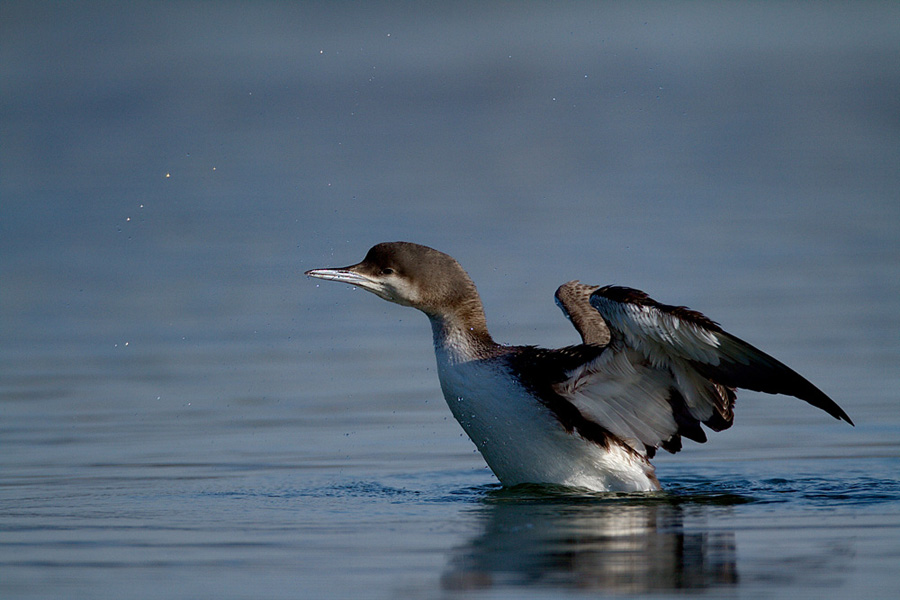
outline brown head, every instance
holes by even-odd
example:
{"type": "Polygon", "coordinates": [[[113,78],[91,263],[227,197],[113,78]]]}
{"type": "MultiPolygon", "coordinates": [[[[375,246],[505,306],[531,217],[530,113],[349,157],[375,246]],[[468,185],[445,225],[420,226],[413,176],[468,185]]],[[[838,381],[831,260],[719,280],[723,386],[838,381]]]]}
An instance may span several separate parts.
{"type": "Polygon", "coordinates": [[[362,262],[347,267],[310,270],[306,272],[308,276],[350,284],[361,288],[391,302],[419,309],[434,319],[453,317],[468,322],[471,327],[483,328],[484,318],[482,305],[474,284],[471,279],[454,258],[429,247],[407,242],[387,242],[375,245],[370,249],[362,262]]]}

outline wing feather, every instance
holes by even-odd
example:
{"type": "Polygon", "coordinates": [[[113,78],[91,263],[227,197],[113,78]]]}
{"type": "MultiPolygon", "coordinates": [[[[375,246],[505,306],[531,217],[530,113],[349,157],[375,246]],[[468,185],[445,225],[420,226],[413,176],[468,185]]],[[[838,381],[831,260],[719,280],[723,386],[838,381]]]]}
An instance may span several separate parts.
{"type": "Polygon", "coordinates": [[[605,347],[599,355],[569,371],[566,378],[554,386],[555,392],[571,404],[584,417],[650,457],[659,446],[673,452],[681,448],[681,436],[700,442],[707,441],[701,423],[717,432],[732,425],[736,387],[794,396],[852,424],[846,413],[823,392],[787,366],[753,346],[726,332],[717,324],[698,312],[682,307],[660,304],[638,290],[615,286],[598,287],[569,282],[557,290],[557,302],[576,327],[587,345],[599,339],[597,331],[603,331],[605,347]],[[597,327],[599,320],[604,323],[605,331],[597,327]]]}
{"type": "Polygon", "coordinates": [[[590,304],[590,295],[600,287],[582,284],[576,280],[565,283],[558,288],[555,294],[555,301],[564,314],[572,323],[582,338],[584,344],[604,346],[610,341],[610,333],[606,323],[600,315],[590,304]]]}
{"type": "Polygon", "coordinates": [[[713,387],[698,395],[689,390],[703,391],[693,373],[719,386],[795,396],[839,419],[852,423],[848,415],[832,400],[814,385],[781,362],[744,341],[722,330],[720,326],[700,313],[686,308],[660,304],[638,290],[614,286],[606,286],[594,292],[589,300],[608,324],[614,338],[621,338],[625,344],[642,351],[656,366],[674,368],[684,385],[694,378],[694,386],[686,385],[688,395],[684,398],[692,409],[701,409],[703,397],[720,396],[713,387]]]}
{"type": "Polygon", "coordinates": [[[659,371],[641,363],[633,353],[621,352],[617,353],[606,350],[596,359],[583,365],[571,373],[569,378],[555,386],[556,393],[565,398],[576,408],[583,417],[601,425],[611,433],[642,453],[651,448],[655,448],[677,433],[678,425],[667,400],[669,393],[668,378],[659,371]]]}

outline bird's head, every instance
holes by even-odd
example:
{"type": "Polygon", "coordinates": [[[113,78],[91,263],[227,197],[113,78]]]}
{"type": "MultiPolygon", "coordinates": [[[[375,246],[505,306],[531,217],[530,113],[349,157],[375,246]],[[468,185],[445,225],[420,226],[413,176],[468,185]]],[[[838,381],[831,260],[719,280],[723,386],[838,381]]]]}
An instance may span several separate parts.
{"type": "Polygon", "coordinates": [[[362,262],[347,267],[315,269],[306,272],[307,276],[341,282],[359,287],[393,303],[416,308],[431,316],[451,313],[459,310],[461,306],[477,301],[480,308],[480,301],[473,282],[457,261],[448,255],[428,247],[408,242],[388,242],[375,245],[368,252],[362,262]]]}

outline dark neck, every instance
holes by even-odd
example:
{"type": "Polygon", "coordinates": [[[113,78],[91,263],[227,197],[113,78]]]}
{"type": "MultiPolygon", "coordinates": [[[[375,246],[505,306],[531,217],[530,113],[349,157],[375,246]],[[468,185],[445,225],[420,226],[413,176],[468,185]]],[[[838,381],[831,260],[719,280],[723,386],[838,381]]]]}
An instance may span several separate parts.
{"type": "Polygon", "coordinates": [[[480,300],[477,296],[457,305],[453,310],[434,314],[428,313],[432,328],[436,348],[447,348],[454,347],[466,353],[485,354],[498,345],[493,340],[488,331],[484,311],[480,300]]]}

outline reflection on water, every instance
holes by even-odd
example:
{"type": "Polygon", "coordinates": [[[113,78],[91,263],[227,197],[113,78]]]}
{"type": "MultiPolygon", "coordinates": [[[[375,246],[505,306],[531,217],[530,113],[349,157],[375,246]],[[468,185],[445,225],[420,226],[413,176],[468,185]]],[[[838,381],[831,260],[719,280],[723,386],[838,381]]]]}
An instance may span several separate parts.
{"type": "Polygon", "coordinates": [[[449,590],[483,589],[497,586],[542,585],[565,588],[592,589],[615,593],[634,593],[680,589],[696,589],[736,584],[738,580],[735,535],[730,531],[685,531],[683,508],[673,503],[616,499],[573,502],[571,498],[558,499],[553,496],[526,501],[514,490],[494,496],[479,510],[480,532],[463,546],[454,550],[442,579],[442,587],[449,590]]]}

